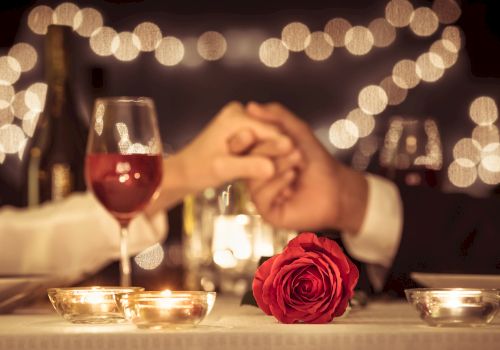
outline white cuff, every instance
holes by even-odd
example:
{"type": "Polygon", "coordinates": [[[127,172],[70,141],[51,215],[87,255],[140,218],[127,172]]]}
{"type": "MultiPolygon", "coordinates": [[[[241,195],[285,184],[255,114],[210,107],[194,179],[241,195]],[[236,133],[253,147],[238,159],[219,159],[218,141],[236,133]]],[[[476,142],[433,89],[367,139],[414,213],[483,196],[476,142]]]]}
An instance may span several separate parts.
{"type": "Polygon", "coordinates": [[[380,265],[388,269],[391,265],[399,247],[402,232],[403,216],[403,207],[397,186],[393,183],[381,177],[369,174],[366,177],[368,184],[368,195],[366,213],[360,231],[356,234],[344,234],[342,237],[345,247],[351,255],[358,260],[370,264],[380,265]]]}

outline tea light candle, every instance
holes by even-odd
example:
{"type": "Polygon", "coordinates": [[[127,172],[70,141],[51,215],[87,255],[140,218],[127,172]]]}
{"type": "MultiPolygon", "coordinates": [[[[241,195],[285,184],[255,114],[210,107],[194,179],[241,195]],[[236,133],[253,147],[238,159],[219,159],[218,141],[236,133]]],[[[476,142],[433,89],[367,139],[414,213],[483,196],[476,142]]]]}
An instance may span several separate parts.
{"type": "Polygon", "coordinates": [[[422,319],[430,325],[437,326],[456,325],[475,326],[487,324],[492,320],[498,309],[500,302],[497,291],[493,290],[479,289],[446,289],[419,288],[406,290],[407,299],[416,307],[422,319]]]}
{"type": "Polygon", "coordinates": [[[173,327],[192,326],[198,324],[208,313],[210,308],[209,301],[213,302],[215,299],[215,293],[203,292],[178,292],[165,291],[161,292],[146,292],[130,294],[122,304],[124,311],[128,318],[140,328],[158,329],[175,326],[173,327]],[[212,296],[209,299],[208,295],[212,296]]]}
{"type": "Polygon", "coordinates": [[[116,296],[122,294],[140,291],[144,289],[140,287],[84,287],[80,288],[53,288],[48,291],[49,298],[57,312],[63,317],[69,321],[75,323],[106,323],[117,322],[123,320],[123,315],[116,303],[116,296]]]}

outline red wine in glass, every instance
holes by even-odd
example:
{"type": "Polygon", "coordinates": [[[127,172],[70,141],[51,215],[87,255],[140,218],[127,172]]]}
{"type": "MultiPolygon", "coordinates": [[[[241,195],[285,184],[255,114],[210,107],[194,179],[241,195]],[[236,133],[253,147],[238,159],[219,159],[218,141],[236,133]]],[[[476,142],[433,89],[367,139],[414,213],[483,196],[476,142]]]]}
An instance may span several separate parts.
{"type": "Polygon", "coordinates": [[[122,225],[128,225],[131,219],[144,209],[151,199],[160,184],[162,171],[162,155],[103,153],[89,154],[86,157],[86,175],[88,184],[90,185],[95,195],[104,206],[122,225]]]}

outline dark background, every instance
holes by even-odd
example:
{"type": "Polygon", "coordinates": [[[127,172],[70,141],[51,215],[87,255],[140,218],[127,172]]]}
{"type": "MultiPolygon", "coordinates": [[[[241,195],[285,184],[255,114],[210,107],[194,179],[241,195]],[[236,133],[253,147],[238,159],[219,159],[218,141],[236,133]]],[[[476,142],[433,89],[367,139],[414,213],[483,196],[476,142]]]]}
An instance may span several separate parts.
{"type": "MultiPolygon", "coordinates": [[[[352,55],[342,48],[336,48],[330,58],[321,62],[312,61],[302,53],[291,53],[287,62],[278,69],[267,68],[257,58],[252,62],[232,64],[225,59],[214,62],[204,62],[195,68],[182,65],[167,68],[157,62],[153,53],[141,53],[133,62],[122,62],[112,57],[99,57],[89,48],[88,39],[74,34],[75,73],[73,83],[77,93],[80,117],[88,121],[96,88],[101,95],[144,95],[153,97],[156,103],[163,141],[168,151],[179,149],[189,141],[226,102],[233,100],[280,101],[310,123],[317,135],[340,159],[350,162],[351,151],[338,151],[329,146],[327,140],[328,126],[357,106],[357,94],[364,86],[378,82],[391,73],[393,64],[404,58],[416,59],[440,34],[441,25],[435,35],[420,39],[407,28],[398,29],[395,42],[386,48],[373,48],[369,54],[357,57],[352,55]]],[[[262,32],[265,38],[280,36],[282,27],[291,21],[299,21],[309,26],[311,31],[322,30],[327,21],[335,17],[344,17],[354,25],[367,25],[374,18],[383,17],[387,0],[273,1],[129,1],[108,0],[104,1],[73,1],[80,7],[94,7],[102,13],[105,25],[111,26],[118,32],[125,30],[131,31],[138,24],[146,20],[154,22],[161,28],[163,35],[173,35],[183,40],[190,37],[194,38],[211,29],[225,33],[230,30],[257,30],[262,32]]],[[[465,50],[461,51],[458,62],[435,83],[422,82],[418,87],[409,91],[406,99],[400,106],[389,106],[377,119],[377,132],[381,133],[387,118],[397,114],[410,115],[420,118],[431,116],[439,121],[444,149],[444,170],[452,160],[451,149],[459,138],[469,137],[474,125],[468,116],[469,105],[477,96],[488,95],[500,103],[500,1],[490,0],[462,1],[462,15],[457,24],[465,33],[465,50]]],[[[18,1],[0,3],[0,54],[5,54],[15,42],[28,42],[41,52],[44,38],[31,32],[26,23],[29,10],[36,5],[45,4],[54,8],[63,1],[18,1]]],[[[22,167],[17,157],[9,157],[0,168],[0,197],[10,198],[10,204],[17,204],[23,185],[22,167]]],[[[16,90],[25,88],[35,81],[43,80],[42,64],[37,64],[33,70],[23,75],[16,85],[16,90]]],[[[170,246],[178,245],[181,229],[179,218],[180,207],[171,213],[170,246]]],[[[471,194],[484,195],[491,188],[479,185],[468,190],[471,194]]],[[[412,0],[414,7],[431,6],[432,2],[412,0]]]]}

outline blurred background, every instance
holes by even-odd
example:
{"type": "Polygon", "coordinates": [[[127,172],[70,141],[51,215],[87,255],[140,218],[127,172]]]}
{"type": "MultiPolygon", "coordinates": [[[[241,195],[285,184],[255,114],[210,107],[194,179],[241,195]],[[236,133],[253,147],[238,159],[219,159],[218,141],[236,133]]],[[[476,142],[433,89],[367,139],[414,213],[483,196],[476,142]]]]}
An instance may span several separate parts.
{"type": "MultiPolygon", "coordinates": [[[[490,196],[500,181],[500,143],[497,119],[500,100],[500,4],[493,0],[443,0],[259,1],[240,2],[140,1],[106,0],[102,1],[20,1],[0,6],[0,205],[26,206],[26,179],[23,164],[45,97],[42,50],[47,25],[53,23],[71,25],[75,31],[71,41],[72,67],[71,83],[80,120],[87,123],[91,115],[93,99],[100,96],[126,95],[149,96],[155,100],[165,153],[175,152],[188,143],[226,102],[233,100],[283,103],[309,123],[318,137],[334,156],[359,169],[377,172],[409,185],[427,185],[447,191],[463,191],[476,196],[490,196]]],[[[182,207],[171,210],[169,238],[160,253],[154,253],[158,262],[154,269],[146,270],[134,264],[138,278],[151,281],[151,276],[161,276],[159,283],[175,287],[182,282],[182,207]]]]}

